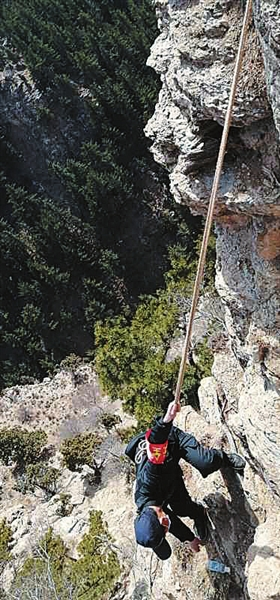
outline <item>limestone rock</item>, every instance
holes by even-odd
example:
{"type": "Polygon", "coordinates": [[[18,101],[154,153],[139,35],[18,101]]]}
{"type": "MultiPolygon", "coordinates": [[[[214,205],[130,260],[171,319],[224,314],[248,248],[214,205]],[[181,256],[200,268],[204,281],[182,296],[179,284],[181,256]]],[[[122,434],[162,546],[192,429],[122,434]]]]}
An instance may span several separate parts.
{"type": "Polygon", "coordinates": [[[279,472],[280,450],[280,424],[277,415],[279,411],[279,396],[272,387],[265,390],[263,377],[253,369],[247,372],[247,385],[239,400],[239,410],[242,417],[242,421],[243,435],[245,436],[251,456],[254,457],[254,463],[257,469],[264,479],[269,487],[280,497],[280,476],[279,472]]]}
{"type": "MultiPolygon", "coordinates": [[[[217,240],[216,288],[224,306],[223,315],[225,336],[223,348],[214,343],[215,358],[211,377],[202,382],[199,392],[201,417],[190,411],[181,422],[182,426],[193,431],[201,441],[211,444],[218,443],[228,451],[239,451],[245,456],[247,463],[243,480],[238,483],[225,476],[225,489],[216,475],[201,483],[197,474],[186,472],[187,482],[192,495],[203,487],[216,528],[218,547],[236,574],[235,584],[238,589],[219,590],[222,598],[275,598],[279,596],[278,524],[273,531],[271,512],[279,510],[279,481],[280,431],[279,427],[280,365],[279,303],[280,297],[280,190],[279,131],[280,127],[279,8],[277,0],[253,0],[253,18],[246,45],[244,61],[238,85],[226,155],[215,208],[215,232],[217,240]],[[247,551],[248,555],[247,576],[245,570],[247,551]],[[238,514],[240,522],[233,517],[238,514]]],[[[177,201],[188,205],[194,214],[206,214],[213,180],[215,166],[227,105],[243,15],[244,3],[230,0],[216,1],[156,0],[159,35],[152,48],[148,63],[160,74],[162,86],[154,113],[146,127],[146,134],[152,141],[151,149],[156,160],[168,169],[171,191],[177,201]]]]}
{"type": "MultiPolygon", "coordinates": [[[[218,3],[214,0],[192,4],[185,2],[167,2],[163,0],[156,3],[158,13],[160,34],[153,47],[148,62],[161,76],[162,86],[155,112],[145,128],[146,134],[153,142],[151,149],[156,160],[167,167],[170,172],[171,189],[178,202],[188,203],[194,213],[204,213],[208,204],[223,122],[225,117],[242,21],[241,3],[231,2],[218,3]]],[[[216,214],[223,216],[233,213],[271,215],[279,216],[279,186],[274,176],[278,168],[278,138],[276,134],[267,97],[260,28],[250,28],[243,67],[238,87],[232,122],[235,128],[231,130],[216,210],[216,214]]]]}
{"type": "MultiPolygon", "coordinates": [[[[28,429],[41,428],[48,432],[48,442],[56,444],[63,439],[85,431],[89,426],[97,422],[101,409],[97,406],[100,394],[95,373],[89,365],[83,365],[72,371],[63,368],[52,378],[46,378],[42,381],[33,384],[8,388],[2,392],[0,411],[0,427],[7,427],[21,426],[28,429]]],[[[105,407],[106,398],[102,398],[105,407]]],[[[112,410],[116,408],[112,404],[112,410]]]]}
{"type": "Polygon", "coordinates": [[[279,62],[279,46],[280,42],[279,31],[279,6],[277,0],[258,0],[255,4],[255,15],[256,21],[260,34],[261,43],[262,43],[268,92],[273,111],[274,121],[279,132],[280,130],[280,110],[279,99],[280,85],[279,62]]]}
{"type": "Polygon", "coordinates": [[[275,513],[269,515],[265,522],[257,528],[253,544],[250,546],[248,554],[248,589],[250,600],[274,600],[280,597],[280,566],[279,562],[280,546],[280,519],[279,514],[275,513]]]}

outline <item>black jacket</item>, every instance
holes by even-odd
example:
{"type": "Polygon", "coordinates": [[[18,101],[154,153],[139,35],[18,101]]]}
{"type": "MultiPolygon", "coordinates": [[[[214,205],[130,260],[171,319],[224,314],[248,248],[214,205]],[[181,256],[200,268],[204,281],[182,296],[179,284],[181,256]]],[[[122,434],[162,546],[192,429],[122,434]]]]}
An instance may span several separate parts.
{"type": "Polygon", "coordinates": [[[183,459],[200,471],[202,476],[206,477],[211,473],[217,470],[222,466],[224,459],[223,452],[219,450],[205,448],[191,435],[174,426],[172,422],[164,423],[162,418],[157,418],[149,439],[151,443],[164,443],[168,438],[168,447],[165,461],[162,465],[152,463],[148,460],[146,450],[145,433],[142,433],[132,439],[126,447],[125,454],[136,464],[136,477],[135,500],[139,512],[146,506],[152,505],[161,506],[172,496],[176,489],[176,484],[182,477],[182,471],[179,465],[180,459],[183,459]]]}

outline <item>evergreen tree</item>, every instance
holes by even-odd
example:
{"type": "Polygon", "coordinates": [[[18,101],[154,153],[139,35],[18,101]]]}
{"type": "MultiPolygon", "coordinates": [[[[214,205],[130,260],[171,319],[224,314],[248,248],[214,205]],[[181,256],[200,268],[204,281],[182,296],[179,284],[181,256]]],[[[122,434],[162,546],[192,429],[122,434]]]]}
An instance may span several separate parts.
{"type": "MultiPolygon", "coordinates": [[[[46,374],[70,352],[83,355],[94,346],[93,330],[96,321],[129,311],[138,301],[139,294],[154,292],[164,281],[163,276],[168,264],[167,249],[177,236],[180,223],[189,216],[187,210],[174,208],[161,181],[162,173],[152,162],[142,129],[155,104],[159,85],[156,76],[145,64],[152,43],[157,34],[154,11],[150,0],[103,0],[99,2],[84,0],[31,0],[27,3],[17,0],[3,0],[0,7],[0,37],[6,40],[0,54],[1,61],[15,61],[22,55],[42,96],[38,108],[37,130],[41,140],[51,127],[51,117],[58,125],[62,118],[66,129],[60,133],[64,140],[70,127],[79,131],[80,144],[70,143],[68,154],[63,161],[49,161],[49,175],[60,181],[60,193],[53,187],[48,194],[41,192],[44,187],[25,162],[24,151],[10,135],[9,121],[6,113],[0,116],[1,181],[0,186],[3,201],[0,208],[1,254],[0,324],[2,333],[0,344],[2,386],[31,380],[46,374]]],[[[197,231],[197,225],[193,219],[189,229],[197,231]]]]}
{"type": "Polygon", "coordinates": [[[102,511],[91,511],[89,522],[89,531],[83,537],[78,547],[79,557],[76,561],[70,560],[68,548],[60,537],[55,536],[51,528],[40,541],[34,555],[27,558],[12,584],[11,589],[14,597],[23,600],[27,600],[34,597],[47,598],[51,600],[67,600],[71,599],[76,600],[100,600],[106,597],[113,591],[115,583],[121,572],[119,562],[115,551],[111,549],[113,541],[108,533],[107,526],[102,520],[102,511]]]}

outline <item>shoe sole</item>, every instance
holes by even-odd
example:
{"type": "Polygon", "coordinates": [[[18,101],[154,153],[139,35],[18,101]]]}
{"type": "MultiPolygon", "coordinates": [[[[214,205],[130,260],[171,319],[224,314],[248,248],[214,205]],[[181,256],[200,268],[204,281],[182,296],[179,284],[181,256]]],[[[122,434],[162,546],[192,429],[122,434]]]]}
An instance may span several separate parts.
{"type": "Polygon", "coordinates": [[[205,520],[206,534],[204,538],[202,540],[200,537],[196,528],[197,527],[194,527],[194,531],[196,536],[200,541],[201,545],[205,545],[208,542],[210,538],[209,525],[210,525],[207,513],[205,509],[204,509],[205,511],[204,516],[205,520]]]}

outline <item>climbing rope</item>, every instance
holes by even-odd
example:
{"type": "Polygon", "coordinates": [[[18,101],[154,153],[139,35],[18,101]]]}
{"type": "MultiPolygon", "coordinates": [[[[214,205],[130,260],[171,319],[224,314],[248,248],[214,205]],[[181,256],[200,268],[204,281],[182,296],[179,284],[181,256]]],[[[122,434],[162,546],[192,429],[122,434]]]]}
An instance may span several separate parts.
{"type": "Polygon", "coordinates": [[[181,361],[175,393],[175,402],[179,403],[184,376],[186,368],[187,358],[189,350],[194,318],[199,296],[199,292],[204,270],[207,249],[213,218],[216,197],[220,179],[228,137],[231,121],[233,108],[238,80],[242,65],[248,28],[252,12],[252,0],[247,0],[246,8],[244,16],[238,51],[228,105],[220,146],[208,209],[198,265],[191,306],[187,330],[183,348],[181,361]]]}

